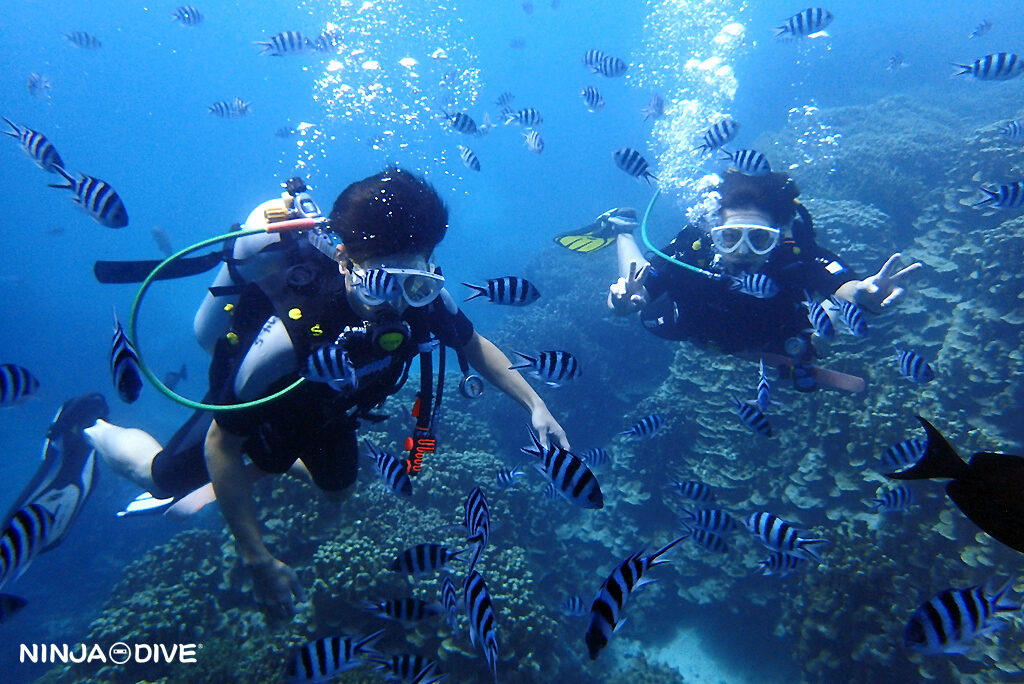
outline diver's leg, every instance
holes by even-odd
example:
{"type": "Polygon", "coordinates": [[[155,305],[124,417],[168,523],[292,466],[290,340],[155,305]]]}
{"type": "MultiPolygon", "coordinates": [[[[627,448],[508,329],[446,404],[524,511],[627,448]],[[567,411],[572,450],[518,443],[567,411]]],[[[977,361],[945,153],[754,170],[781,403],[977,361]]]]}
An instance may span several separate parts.
{"type": "Polygon", "coordinates": [[[102,461],[118,474],[159,498],[167,498],[169,495],[161,491],[153,482],[151,467],[153,459],[163,448],[151,435],[139,429],[118,427],[101,419],[83,431],[87,440],[99,453],[102,461]]]}

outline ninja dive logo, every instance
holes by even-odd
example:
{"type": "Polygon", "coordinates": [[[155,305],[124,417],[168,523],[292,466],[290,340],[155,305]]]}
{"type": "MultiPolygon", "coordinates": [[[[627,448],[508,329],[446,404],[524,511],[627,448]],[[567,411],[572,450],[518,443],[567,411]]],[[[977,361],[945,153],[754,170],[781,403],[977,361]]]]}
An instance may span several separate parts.
{"type": "Polygon", "coordinates": [[[73,646],[66,644],[20,644],[20,653],[19,662],[24,663],[97,663],[123,665],[131,661],[138,664],[149,663],[197,663],[196,652],[202,648],[202,644],[139,644],[130,645],[124,642],[117,642],[105,650],[98,644],[87,645],[83,643],[73,646]]]}

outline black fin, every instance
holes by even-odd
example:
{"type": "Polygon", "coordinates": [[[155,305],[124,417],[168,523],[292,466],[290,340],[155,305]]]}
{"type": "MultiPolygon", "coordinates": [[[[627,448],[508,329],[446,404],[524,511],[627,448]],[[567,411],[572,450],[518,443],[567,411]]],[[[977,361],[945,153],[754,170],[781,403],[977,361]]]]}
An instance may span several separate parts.
{"type": "MultiPolygon", "coordinates": [[[[142,282],[164,260],[141,260],[137,261],[95,261],[94,266],[94,275],[99,282],[110,284],[142,282]]],[[[179,278],[194,275],[208,271],[217,266],[223,261],[221,252],[212,252],[202,256],[177,259],[162,270],[156,279],[161,280],[179,278]]]]}
{"type": "Polygon", "coordinates": [[[1020,553],[1024,553],[1024,498],[1020,493],[1024,488],[1024,458],[1003,454],[980,453],[971,458],[970,477],[951,482],[947,487],[947,495],[969,519],[993,538],[1020,553]]]}
{"type": "Polygon", "coordinates": [[[927,432],[927,447],[924,455],[914,466],[898,472],[886,474],[888,478],[903,480],[913,480],[939,478],[950,478],[955,479],[965,476],[969,471],[969,467],[945,438],[930,422],[921,417],[917,416],[927,432]]]}

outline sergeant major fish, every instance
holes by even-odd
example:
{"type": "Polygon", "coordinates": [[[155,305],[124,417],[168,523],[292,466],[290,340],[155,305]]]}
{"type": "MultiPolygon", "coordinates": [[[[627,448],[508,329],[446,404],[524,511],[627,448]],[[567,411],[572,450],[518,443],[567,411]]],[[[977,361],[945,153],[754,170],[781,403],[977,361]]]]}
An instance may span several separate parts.
{"type": "Polygon", "coordinates": [[[650,119],[655,120],[664,116],[665,112],[665,102],[663,97],[657,93],[653,93],[647,105],[641,111],[644,115],[645,122],[650,119]]]}
{"type": "Polygon", "coordinates": [[[538,110],[531,108],[526,108],[513,112],[506,112],[504,126],[513,123],[521,126],[528,127],[536,127],[543,124],[543,118],[541,114],[538,110]]]}
{"type": "Polygon", "coordinates": [[[1015,182],[996,186],[994,189],[985,187],[978,188],[986,196],[971,206],[975,207],[990,205],[1002,209],[1019,208],[1024,207],[1024,183],[1020,182],[1015,182]]]}
{"type": "Polygon", "coordinates": [[[13,364],[0,364],[0,407],[9,407],[20,403],[37,392],[39,383],[32,373],[23,367],[13,364]]]}
{"type": "Polygon", "coordinates": [[[676,490],[677,494],[685,498],[702,503],[713,503],[716,498],[713,492],[709,486],[702,482],[693,480],[679,480],[668,483],[668,486],[676,490]]]}
{"type": "Polygon", "coordinates": [[[1001,52],[984,56],[969,64],[954,63],[954,65],[962,70],[955,75],[968,74],[979,80],[1008,80],[1019,76],[1024,70],[1024,61],[1014,53],[1001,52]]]}
{"type": "Polygon", "coordinates": [[[665,422],[663,417],[659,414],[651,414],[636,422],[630,429],[619,433],[619,435],[626,436],[632,439],[636,439],[653,437],[665,422]]]}
{"type": "Polygon", "coordinates": [[[731,400],[736,410],[737,415],[741,423],[750,430],[758,434],[768,437],[772,437],[772,428],[770,422],[757,406],[742,402],[733,396],[731,400]]]}
{"type": "Polygon", "coordinates": [[[872,501],[872,506],[875,511],[883,513],[896,512],[901,512],[907,510],[914,502],[912,494],[906,486],[899,486],[879,493],[872,501]]]}
{"type": "Polygon", "coordinates": [[[536,154],[541,154],[544,150],[545,144],[538,130],[531,130],[524,134],[524,143],[528,149],[536,154]]]}
{"type": "Polygon", "coordinates": [[[479,135],[479,130],[475,121],[471,116],[462,112],[458,112],[452,113],[445,111],[445,116],[450,127],[456,131],[468,135],[479,135]]]}
{"type": "Polygon", "coordinates": [[[380,630],[364,637],[352,637],[332,636],[310,641],[297,650],[289,661],[285,673],[289,684],[321,684],[334,680],[337,675],[369,662],[368,657],[380,655],[370,647],[384,634],[385,630],[380,630]]]}
{"type": "Polygon", "coordinates": [[[483,492],[479,487],[475,487],[468,496],[464,504],[464,515],[463,524],[468,535],[467,543],[474,545],[472,557],[469,563],[469,572],[472,573],[482,553],[488,542],[490,526],[490,516],[488,504],[483,492]]]}
{"type": "Polygon", "coordinates": [[[776,33],[774,37],[780,40],[806,38],[815,38],[829,35],[825,30],[831,23],[834,17],[831,12],[819,7],[804,10],[792,16],[781,25],[775,28],[776,33]]]}
{"type": "Polygon", "coordinates": [[[255,45],[264,46],[260,54],[268,54],[275,57],[298,55],[302,54],[313,47],[313,42],[299,31],[284,31],[272,35],[268,41],[255,41],[255,45]]]}
{"type": "Polygon", "coordinates": [[[613,152],[613,161],[618,168],[634,178],[638,180],[645,180],[649,185],[651,181],[658,181],[658,179],[650,170],[649,165],[645,158],[636,150],[628,147],[624,147],[613,152]]]}
{"type": "Polygon", "coordinates": [[[718,554],[726,553],[728,550],[728,545],[720,535],[701,528],[693,528],[685,524],[683,524],[685,531],[684,535],[706,550],[718,554]]]}
{"type": "Polygon", "coordinates": [[[578,506],[589,509],[599,509],[603,507],[603,495],[597,480],[588,467],[577,457],[553,442],[549,442],[548,446],[544,447],[531,427],[530,432],[533,446],[520,449],[525,454],[539,458],[541,462],[534,465],[536,469],[549,479],[564,498],[578,506]]]}
{"type": "Polygon", "coordinates": [[[44,95],[48,95],[48,91],[52,89],[51,81],[48,77],[42,74],[33,72],[29,74],[26,80],[26,89],[28,93],[34,97],[38,97],[44,95]]]}
{"type": "Polygon", "coordinates": [[[980,636],[994,632],[1002,626],[1000,619],[1005,613],[1020,612],[1020,604],[1003,599],[1012,586],[1012,578],[997,588],[986,584],[963,589],[947,589],[934,596],[916,610],[904,630],[904,644],[912,650],[928,655],[966,653],[971,647],[974,640],[980,636]]]}
{"type": "Polygon", "coordinates": [[[64,38],[69,42],[79,48],[86,50],[98,50],[102,48],[102,44],[100,40],[93,35],[83,31],[75,31],[63,34],[64,38]]]}
{"type": "Polygon", "coordinates": [[[419,578],[440,570],[446,569],[450,562],[456,560],[464,562],[460,555],[467,550],[452,551],[445,545],[424,543],[403,550],[392,562],[391,571],[400,572],[419,578]]]}
{"type": "Polygon", "coordinates": [[[763,575],[768,576],[785,576],[802,569],[808,562],[805,558],[781,552],[774,552],[766,559],[758,562],[758,572],[763,575]]]}
{"type": "Polygon", "coordinates": [[[599,447],[595,447],[582,452],[578,456],[588,467],[592,469],[605,467],[611,463],[611,458],[607,450],[599,447]]]}
{"type": "Polygon", "coordinates": [[[838,309],[841,319],[851,334],[861,337],[867,335],[868,327],[861,310],[855,303],[849,300],[832,295],[829,299],[830,303],[838,309]]]}
{"type": "Polygon", "coordinates": [[[759,360],[759,379],[757,387],[756,402],[757,407],[763,412],[767,410],[771,403],[770,395],[771,387],[766,375],[766,370],[763,358],[759,360]]]}
{"type": "Polygon", "coordinates": [[[4,134],[19,139],[24,150],[42,169],[49,172],[56,173],[58,168],[63,168],[64,162],[55,148],[43,134],[26,127],[21,127],[4,117],[4,121],[11,127],[12,131],[4,131],[4,134]]]}
{"type": "Polygon", "coordinates": [[[757,512],[750,515],[745,521],[746,528],[756,536],[766,548],[820,562],[819,558],[814,550],[815,546],[828,543],[827,539],[807,539],[800,537],[800,532],[777,516],[766,512],[757,512]]]}
{"type": "Polygon", "coordinates": [[[726,144],[732,141],[737,135],[740,129],[740,124],[730,117],[725,117],[708,128],[702,135],[703,144],[693,150],[702,154],[709,153],[720,149],[726,144]]]}
{"type": "Polygon", "coordinates": [[[217,101],[208,107],[208,111],[219,118],[234,119],[242,118],[249,113],[251,103],[243,101],[240,97],[230,101],[217,101]]]}
{"type": "Polygon", "coordinates": [[[441,596],[441,601],[445,616],[446,621],[450,628],[454,631],[458,629],[458,598],[456,590],[450,576],[446,574],[442,577],[440,590],[441,596]]]}
{"type": "Polygon", "coordinates": [[[767,159],[761,152],[750,149],[741,149],[734,152],[729,152],[723,149],[721,151],[720,161],[731,161],[731,167],[743,175],[754,176],[761,176],[766,175],[771,172],[770,164],[767,159]]]}
{"type": "Polygon", "coordinates": [[[380,617],[404,623],[416,622],[434,617],[441,614],[442,607],[436,603],[429,603],[420,599],[408,597],[374,602],[366,602],[365,609],[369,612],[373,613],[380,617]]]}
{"type": "Polygon", "coordinates": [[[390,680],[418,683],[422,684],[427,676],[434,672],[437,666],[436,662],[418,654],[404,653],[406,654],[394,655],[389,659],[372,659],[368,661],[378,665],[377,671],[389,673],[385,677],[390,680]]]}
{"type": "Polygon", "coordinates": [[[927,445],[925,440],[918,438],[911,438],[888,447],[881,457],[884,464],[892,470],[898,470],[916,464],[924,454],[927,445]]]}
{"type": "Polygon", "coordinates": [[[976,26],[968,36],[968,39],[972,39],[980,37],[991,31],[993,24],[990,20],[984,19],[976,26]]]}
{"type": "Polygon", "coordinates": [[[510,470],[499,470],[496,477],[498,486],[503,489],[510,489],[516,486],[519,480],[527,475],[517,466],[510,470]]]}
{"type": "Polygon", "coordinates": [[[810,293],[805,292],[805,298],[803,304],[807,310],[807,318],[812,327],[812,331],[820,337],[824,339],[833,339],[835,335],[834,327],[827,313],[818,301],[813,298],[810,293]]]}
{"type": "Polygon", "coordinates": [[[176,8],[172,14],[172,20],[180,23],[181,25],[191,27],[197,26],[204,20],[204,16],[193,6],[187,5],[183,5],[176,8]]]}
{"type": "Polygon", "coordinates": [[[586,606],[582,596],[575,594],[566,598],[561,605],[561,612],[565,615],[571,617],[578,617],[586,614],[586,606]]]}
{"type": "Polygon", "coordinates": [[[773,279],[764,274],[758,273],[746,273],[742,276],[738,276],[726,274],[730,284],[730,290],[737,291],[746,295],[761,299],[767,299],[772,298],[778,294],[779,288],[773,279]]]}
{"type": "Polygon", "coordinates": [[[912,351],[896,348],[900,373],[909,379],[916,383],[924,383],[929,382],[935,378],[935,372],[923,357],[912,351]]]}
{"type": "Polygon", "coordinates": [[[458,144],[459,156],[465,167],[473,171],[481,171],[481,164],[477,155],[470,148],[458,144]]]}
{"type": "Polygon", "coordinates": [[[1024,120],[1010,120],[1000,131],[1011,140],[1018,141],[1024,140],[1024,120]]]}
{"type": "Polygon", "coordinates": [[[143,385],[137,352],[125,333],[114,310],[114,327],[110,357],[110,368],[114,385],[121,399],[126,403],[132,403],[138,399],[143,385]]]}
{"type": "Polygon", "coordinates": [[[599,91],[594,86],[586,86],[582,89],[580,94],[584,101],[588,109],[592,112],[596,112],[601,110],[604,108],[605,104],[604,100],[599,91]]]}
{"type": "Polygon", "coordinates": [[[485,285],[476,285],[464,282],[462,284],[477,291],[463,301],[469,301],[481,296],[486,297],[491,303],[515,306],[523,306],[535,302],[540,296],[538,289],[527,279],[514,276],[506,276],[500,278],[488,279],[485,285]]]}
{"type": "Polygon", "coordinates": [[[412,495],[412,482],[409,476],[405,465],[389,453],[380,449],[370,440],[364,440],[370,452],[367,456],[375,461],[379,473],[382,479],[391,491],[400,496],[408,497],[412,495]]]}
{"type": "Polygon", "coordinates": [[[719,509],[697,509],[693,511],[683,508],[683,515],[680,519],[683,524],[690,528],[701,529],[715,533],[731,532],[737,529],[738,525],[734,518],[726,511],[719,509]]]}
{"type": "Polygon", "coordinates": [[[582,375],[582,369],[577,359],[570,352],[559,350],[538,351],[535,356],[531,356],[517,351],[512,352],[521,358],[521,362],[509,366],[510,370],[514,369],[531,368],[530,374],[552,387],[558,387],[565,382],[574,380],[582,375]]]}
{"type": "Polygon", "coordinates": [[[49,188],[68,189],[73,192],[73,201],[77,204],[97,222],[107,227],[114,228],[121,228],[127,226],[129,221],[125,207],[121,199],[111,186],[104,181],[97,178],[79,173],[76,180],[62,168],[58,166],[54,170],[66,180],[66,184],[49,184],[49,188]]]}
{"type": "Polygon", "coordinates": [[[470,571],[464,583],[464,600],[469,623],[469,633],[473,646],[479,639],[487,662],[497,683],[497,674],[496,670],[498,658],[497,626],[492,602],[485,583],[481,575],[475,571],[470,571]]]}

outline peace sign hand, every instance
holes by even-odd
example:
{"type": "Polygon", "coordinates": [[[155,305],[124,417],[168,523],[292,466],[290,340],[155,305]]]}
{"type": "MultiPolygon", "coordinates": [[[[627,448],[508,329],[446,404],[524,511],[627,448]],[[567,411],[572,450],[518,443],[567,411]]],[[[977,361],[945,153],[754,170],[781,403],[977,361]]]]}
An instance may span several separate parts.
{"type": "Polygon", "coordinates": [[[625,314],[631,313],[643,307],[647,302],[647,295],[644,284],[650,273],[650,264],[645,264],[638,269],[636,262],[630,262],[630,269],[628,277],[620,277],[617,282],[610,286],[608,304],[616,313],[625,314]]]}
{"type": "Polygon", "coordinates": [[[901,253],[895,253],[887,260],[878,273],[863,280],[856,287],[855,299],[856,303],[868,309],[876,312],[886,308],[895,303],[905,293],[905,288],[899,285],[900,281],[911,273],[919,269],[922,265],[917,262],[898,270],[901,253]]]}

